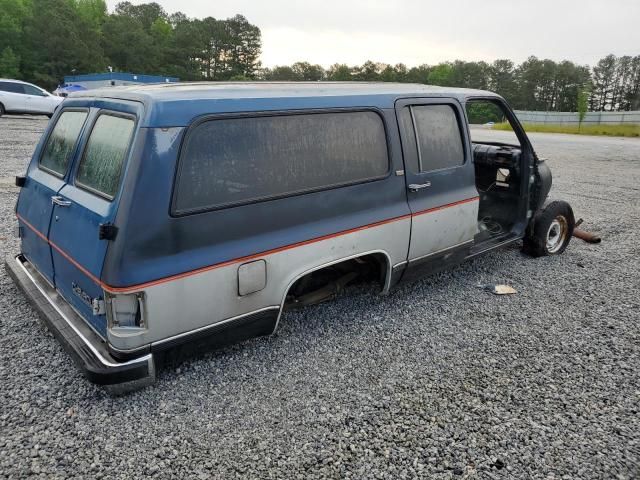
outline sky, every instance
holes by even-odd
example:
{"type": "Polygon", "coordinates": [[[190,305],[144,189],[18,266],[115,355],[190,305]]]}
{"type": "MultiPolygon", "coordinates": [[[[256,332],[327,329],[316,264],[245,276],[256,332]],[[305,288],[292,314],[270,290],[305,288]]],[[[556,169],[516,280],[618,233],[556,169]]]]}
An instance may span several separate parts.
{"type": "MultiPolygon", "coordinates": [[[[458,59],[469,61],[492,61],[498,58],[507,58],[519,63],[531,55],[558,61],[566,59],[582,64],[592,65],[607,54],[626,55],[640,55],[640,0],[397,0],[389,1],[367,0],[156,0],[169,13],[181,11],[191,17],[203,18],[209,16],[219,19],[227,18],[239,13],[261,29],[263,45],[261,59],[264,66],[289,65],[297,61],[307,61],[327,67],[335,63],[361,64],[368,60],[392,64],[405,63],[408,67],[458,59]]],[[[108,9],[112,12],[118,0],[107,0],[108,9]]],[[[147,1],[130,0],[134,5],[147,1]]]]}

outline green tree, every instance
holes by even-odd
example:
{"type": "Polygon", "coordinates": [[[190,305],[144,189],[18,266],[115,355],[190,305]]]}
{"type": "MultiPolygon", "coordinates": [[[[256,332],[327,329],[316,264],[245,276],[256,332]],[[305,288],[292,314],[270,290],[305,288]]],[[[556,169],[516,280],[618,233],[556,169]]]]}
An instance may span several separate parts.
{"type": "Polygon", "coordinates": [[[141,21],[134,17],[121,14],[116,14],[109,16],[103,27],[103,39],[104,51],[109,65],[115,70],[134,72],[159,73],[156,69],[157,64],[156,59],[157,51],[154,46],[152,36],[146,32],[141,21]]]}
{"type": "Polygon", "coordinates": [[[272,81],[302,81],[303,79],[301,74],[299,71],[295,71],[292,67],[288,66],[277,66],[272,69],[265,69],[263,76],[265,80],[272,81]]]}
{"type": "Polygon", "coordinates": [[[353,73],[352,68],[345,64],[339,64],[335,63],[327,71],[326,75],[328,80],[335,81],[348,81],[353,80],[353,73]]]}
{"type": "Polygon", "coordinates": [[[32,0],[32,14],[24,23],[25,47],[21,52],[23,76],[49,89],[53,88],[67,75],[73,72],[90,72],[104,69],[104,59],[100,42],[88,21],[80,15],[76,3],[68,0],[32,0]]]}
{"type": "Polygon", "coordinates": [[[477,101],[468,103],[466,109],[470,125],[471,124],[484,124],[488,122],[493,122],[498,123],[504,120],[501,109],[496,105],[487,101],[477,101]]]}
{"type": "Polygon", "coordinates": [[[208,80],[219,80],[223,77],[227,68],[228,59],[227,54],[230,43],[227,31],[223,22],[212,17],[208,17],[198,22],[201,32],[202,46],[201,60],[203,76],[208,80]]]}
{"type": "MultiPolygon", "coordinates": [[[[0,49],[3,53],[7,49],[4,60],[6,71],[14,73],[13,78],[23,78],[22,55],[28,47],[25,44],[28,40],[24,32],[24,27],[31,17],[33,8],[31,0],[0,0],[0,49]],[[17,71],[16,68],[16,60],[17,62],[17,71]]],[[[6,76],[11,76],[7,73],[6,76]]]]}
{"type": "Polygon", "coordinates": [[[485,62],[467,62],[456,60],[451,65],[451,70],[448,79],[448,84],[455,87],[470,88],[486,90],[489,84],[489,65],[485,62]]]}
{"type": "Polygon", "coordinates": [[[11,47],[6,47],[0,54],[0,77],[12,78],[16,79],[20,78],[20,60],[11,47]]]}
{"type": "Polygon", "coordinates": [[[401,82],[407,82],[408,70],[407,66],[406,65],[402,63],[397,63],[399,64],[394,65],[393,69],[394,69],[396,77],[396,81],[401,82]]]}
{"type": "Polygon", "coordinates": [[[433,85],[444,86],[448,86],[451,84],[451,80],[453,69],[451,63],[440,63],[434,67],[429,73],[428,78],[428,83],[433,85]]]}
{"type": "Polygon", "coordinates": [[[318,81],[323,80],[325,76],[325,72],[323,68],[319,65],[313,65],[308,62],[296,62],[291,67],[296,76],[305,81],[318,81]]]}
{"type": "Polygon", "coordinates": [[[115,14],[133,18],[139,21],[145,31],[150,32],[153,25],[158,19],[168,20],[168,16],[164,9],[159,4],[154,2],[150,3],[145,3],[137,5],[133,5],[131,2],[125,1],[117,4],[115,8],[115,14]]]}
{"type": "Polygon", "coordinates": [[[92,30],[95,34],[100,35],[102,26],[106,20],[108,13],[106,4],[104,0],[75,0],[77,12],[80,17],[92,30]]]}
{"type": "Polygon", "coordinates": [[[589,67],[577,65],[572,62],[564,61],[556,65],[555,82],[555,87],[554,110],[559,111],[568,111],[572,112],[577,111],[578,107],[577,100],[580,92],[586,88],[590,81],[589,67]]]}
{"type": "Polygon", "coordinates": [[[173,38],[173,28],[169,22],[169,17],[161,6],[156,3],[134,5],[129,2],[122,2],[116,5],[114,14],[109,16],[103,27],[102,44],[110,66],[116,70],[147,73],[148,74],[167,74],[168,65],[171,64],[171,49],[174,43],[173,38]]]}
{"type": "Polygon", "coordinates": [[[20,45],[24,38],[23,32],[25,24],[32,15],[32,4],[31,0],[0,0],[0,45],[2,48],[11,47],[15,50],[20,45]]]}
{"type": "Polygon", "coordinates": [[[178,13],[171,16],[170,23],[173,27],[174,31],[173,40],[168,57],[167,74],[175,75],[185,80],[197,80],[203,78],[203,59],[207,44],[207,38],[201,21],[196,19],[191,20],[183,14],[178,13]]]}
{"type": "Polygon", "coordinates": [[[613,55],[608,55],[599,61],[593,68],[593,87],[590,101],[592,110],[601,111],[613,109],[613,80],[615,76],[617,58],[613,55]]]}
{"type": "Polygon", "coordinates": [[[586,115],[588,109],[589,93],[586,89],[579,89],[576,101],[578,114],[579,118],[579,131],[586,115]]]}
{"type": "Polygon", "coordinates": [[[625,88],[623,107],[624,110],[640,110],[640,55],[633,57],[631,61],[629,79],[625,88]]]}
{"type": "Polygon", "coordinates": [[[229,42],[225,52],[225,59],[228,59],[225,66],[224,78],[229,78],[236,75],[242,75],[248,78],[254,78],[260,66],[259,58],[261,51],[261,33],[259,28],[249,23],[247,19],[241,15],[237,15],[224,21],[225,28],[229,42]]]}
{"type": "Polygon", "coordinates": [[[396,71],[393,66],[389,65],[385,65],[381,72],[380,71],[379,80],[385,82],[397,82],[398,80],[398,76],[396,71]]]}
{"type": "Polygon", "coordinates": [[[405,81],[413,83],[418,83],[425,84],[429,83],[429,76],[433,69],[433,68],[428,65],[424,64],[417,67],[413,67],[406,72],[405,81]]]}
{"type": "Polygon", "coordinates": [[[515,74],[518,87],[516,98],[514,100],[514,107],[518,109],[527,110],[542,110],[544,109],[539,100],[539,94],[541,90],[541,84],[540,79],[542,78],[543,62],[533,55],[517,67],[515,74]]]}
{"type": "Polygon", "coordinates": [[[354,79],[364,81],[380,81],[380,75],[385,66],[384,64],[367,61],[362,66],[358,67],[354,67],[353,71],[354,75],[354,79]]]}
{"type": "Polygon", "coordinates": [[[638,93],[638,83],[640,72],[638,71],[640,67],[640,56],[633,57],[629,56],[622,56],[617,59],[617,84],[615,90],[613,102],[619,111],[631,110],[634,103],[634,98],[638,93]]]}
{"type": "Polygon", "coordinates": [[[508,101],[514,101],[517,94],[517,85],[515,77],[515,65],[511,60],[505,59],[497,59],[488,69],[488,88],[504,97],[508,101]]]}

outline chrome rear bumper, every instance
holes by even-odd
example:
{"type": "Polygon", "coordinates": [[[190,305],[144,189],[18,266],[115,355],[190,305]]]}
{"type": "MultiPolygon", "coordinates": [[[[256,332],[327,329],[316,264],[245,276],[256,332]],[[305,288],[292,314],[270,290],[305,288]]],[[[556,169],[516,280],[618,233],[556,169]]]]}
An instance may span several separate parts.
{"type": "Polygon", "coordinates": [[[110,392],[119,393],[140,388],[155,382],[155,367],[153,355],[149,353],[123,362],[116,359],[110,354],[106,342],[94,332],[60,295],[21,254],[16,257],[10,256],[5,259],[5,269],[38,313],[45,324],[76,362],[86,376],[91,382],[109,387],[110,392]]]}

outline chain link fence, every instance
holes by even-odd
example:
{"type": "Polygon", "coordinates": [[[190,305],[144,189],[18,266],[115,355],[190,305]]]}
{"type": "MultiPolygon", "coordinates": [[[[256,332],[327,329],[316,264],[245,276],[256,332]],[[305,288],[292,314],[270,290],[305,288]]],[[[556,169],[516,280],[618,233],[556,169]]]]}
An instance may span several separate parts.
{"type": "MultiPolygon", "coordinates": [[[[579,124],[579,114],[576,112],[553,112],[531,111],[520,111],[516,110],[515,112],[519,120],[524,123],[541,124],[579,124]]],[[[640,124],[640,111],[625,111],[621,112],[587,112],[582,124],[640,124]]]]}

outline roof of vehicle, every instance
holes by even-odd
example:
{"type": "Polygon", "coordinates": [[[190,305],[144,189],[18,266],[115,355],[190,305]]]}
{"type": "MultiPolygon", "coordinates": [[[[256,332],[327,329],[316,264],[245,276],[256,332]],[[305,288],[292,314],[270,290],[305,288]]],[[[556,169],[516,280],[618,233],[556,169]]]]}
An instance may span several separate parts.
{"type": "Polygon", "coordinates": [[[142,125],[156,127],[188,125],[195,117],[208,114],[250,111],[350,107],[365,107],[392,108],[397,98],[416,97],[453,97],[461,101],[470,96],[488,96],[500,98],[497,94],[487,91],[417,84],[399,83],[333,82],[193,82],[189,83],[168,83],[119,87],[110,87],[73,93],[68,97],[71,101],[83,99],[116,99],[140,102],[145,105],[145,118],[142,125]]]}
{"type": "Polygon", "coordinates": [[[90,96],[159,101],[255,98],[346,96],[358,96],[389,95],[396,96],[419,95],[428,95],[464,97],[471,95],[497,95],[489,91],[406,83],[374,82],[189,82],[181,83],[165,83],[102,88],[83,93],[75,96],[90,96]]]}
{"type": "Polygon", "coordinates": [[[3,82],[12,82],[17,83],[30,85],[34,85],[34,84],[27,82],[21,80],[4,78],[0,78],[0,81],[3,82]]]}

